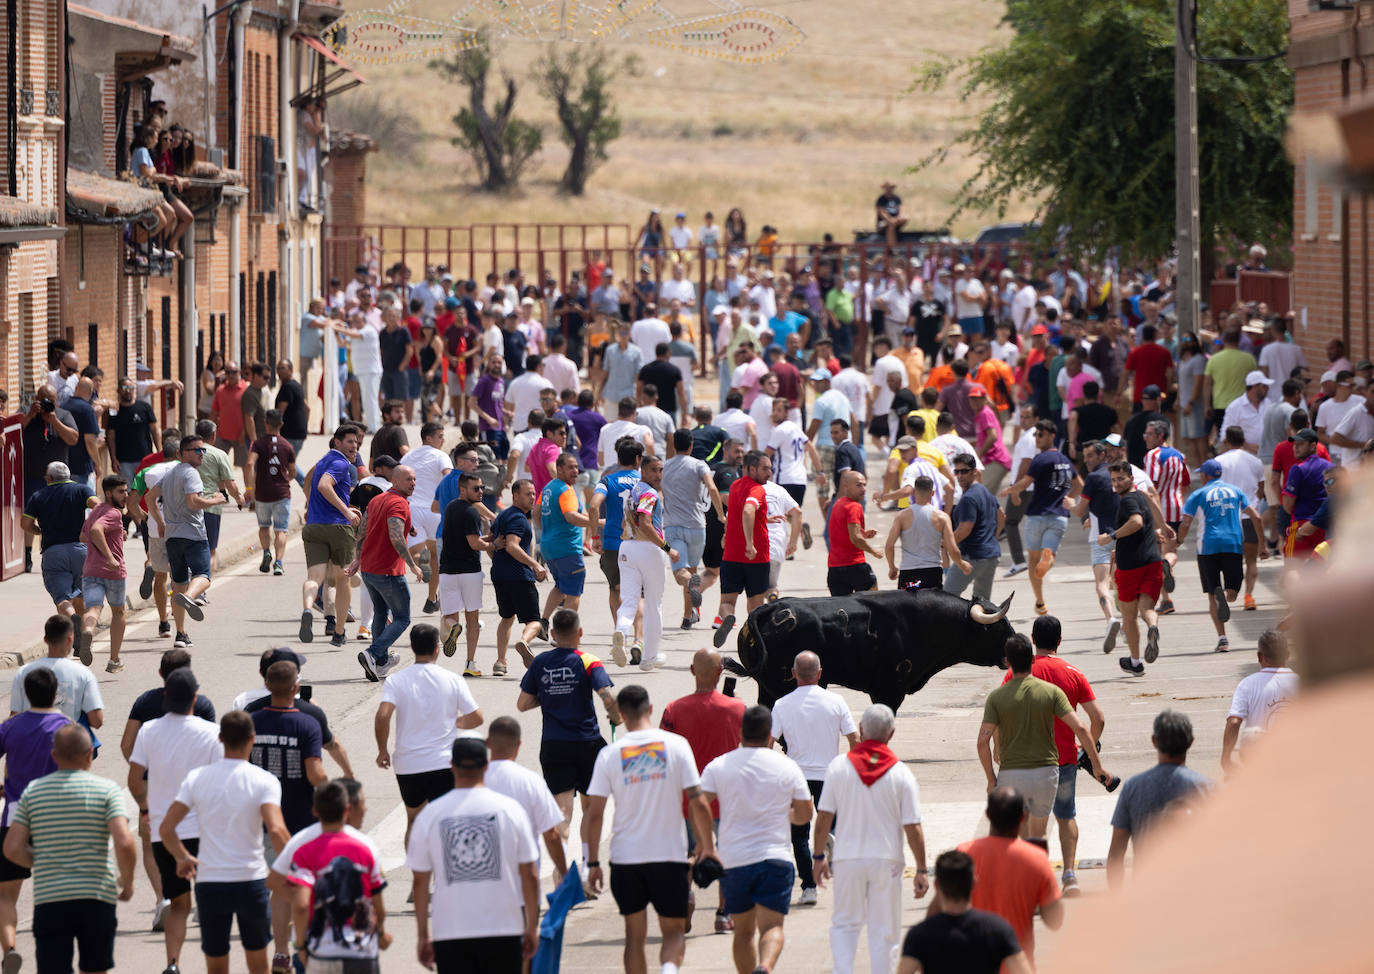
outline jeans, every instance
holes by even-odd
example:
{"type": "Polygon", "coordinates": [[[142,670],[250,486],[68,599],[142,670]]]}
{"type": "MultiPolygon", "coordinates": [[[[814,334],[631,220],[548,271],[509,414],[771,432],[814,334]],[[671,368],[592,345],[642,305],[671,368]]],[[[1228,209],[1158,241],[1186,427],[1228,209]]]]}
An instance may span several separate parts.
{"type": "Polygon", "coordinates": [[[972,573],[966,576],[957,564],[953,563],[948,567],[944,583],[944,590],[956,595],[961,595],[971,580],[973,584],[973,599],[991,600],[991,587],[999,561],[998,557],[971,560],[972,573]]]}
{"type": "Polygon", "coordinates": [[[1013,565],[1026,564],[1026,559],[1020,530],[1020,526],[1029,498],[1023,493],[1021,503],[1015,505],[1008,496],[1005,507],[1005,532],[1013,565]]]}
{"type": "Polygon", "coordinates": [[[410,592],[404,575],[383,575],[362,572],[362,581],[369,593],[373,604],[372,634],[374,639],[367,651],[378,664],[385,663],[388,657],[388,651],[410,624],[410,592]],[[390,621],[386,620],[390,612],[390,621]]]}
{"type": "MultiPolygon", "coordinates": [[[[800,825],[790,825],[791,837],[797,874],[803,889],[815,888],[816,884],[814,877],[812,854],[809,841],[811,829],[811,823],[800,825]]],[[[823,784],[822,780],[808,780],[807,784],[814,802],[818,803],[823,784]]]]}
{"type": "Polygon", "coordinates": [[[305,438],[301,438],[297,439],[287,438],[287,442],[291,445],[296,458],[297,470],[295,481],[304,489],[305,485],[305,480],[304,473],[305,467],[301,458],[301,451],[305,442],[305,438]]]}

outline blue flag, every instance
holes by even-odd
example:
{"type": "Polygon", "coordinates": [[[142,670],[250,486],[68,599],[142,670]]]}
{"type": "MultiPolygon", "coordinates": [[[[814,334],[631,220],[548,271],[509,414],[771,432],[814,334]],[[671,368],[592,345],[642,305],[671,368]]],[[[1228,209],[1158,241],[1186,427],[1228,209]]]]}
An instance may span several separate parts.
{"type": "Polygon", "coordinates": [[[563,935],[566,918],[572,908],[586,899],[578,865],[574,862],[557,888],[547,896],[548,908],[541,919],[539,947],[531,963],[531,974],[557,974],[560,968],[563,935]]]}

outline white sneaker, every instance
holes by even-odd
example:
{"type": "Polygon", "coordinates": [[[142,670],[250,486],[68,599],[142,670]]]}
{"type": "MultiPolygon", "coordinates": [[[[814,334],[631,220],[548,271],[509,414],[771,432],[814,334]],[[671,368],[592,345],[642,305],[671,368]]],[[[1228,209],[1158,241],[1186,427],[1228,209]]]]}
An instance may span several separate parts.
{"type": "Polygon", "coordinates": [[[392,651],[388,656],[386,662],[375,668],[377,675],[383,679],[392,672],[399,666],[401,661],[399,655],[392,651]]]}
{"type": "Polygon", "coordinates": [[[152,926],[152,932],[163,932],[165,925],[165,918],[170,906],[170,900],[166,899],[161,899],[155,909],[154,918],[152,926]]]}
{"type": "Polygon", "coordinates": [[[801,906],[812,906],[818,904],[818,893],[816,887],[803,888],[797,904],[801,906]]]}
{"type": "Polygon", "coordinates": [[[620,630],[616,630],[613,634],[612,639],[612,658],[619,667],[627,666],[628,658],[626,651],[626,634],[620,630]]]}
{"type": "Polygon", "coordinates": [[[665,653],[660,652],[654,657],[644,656],[639,664],[641,671],[648,672],[661,667],[667,663],[667,657],[665,653]]]}

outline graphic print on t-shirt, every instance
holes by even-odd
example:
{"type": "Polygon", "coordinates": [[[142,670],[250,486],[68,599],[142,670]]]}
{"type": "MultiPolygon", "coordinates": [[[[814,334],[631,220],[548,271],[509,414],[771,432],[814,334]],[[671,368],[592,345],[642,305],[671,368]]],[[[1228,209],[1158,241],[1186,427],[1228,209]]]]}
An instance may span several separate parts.
{"type": "Polygon", "coordinates": [[[440,822],[444,843],[444,865],[447,884],[497,880],[501,879],[501,860],[500,837],[498,833],[498,815],[453,816],[440,822]]]}
{"type": "Polygon", "coordinates": [[[667,744],[662,741],[652,741],[640,746],[628,746],[622,749],[621,756],[623,780],[626,785],[649,781],[666,779],[668,771],[667,744]]]}

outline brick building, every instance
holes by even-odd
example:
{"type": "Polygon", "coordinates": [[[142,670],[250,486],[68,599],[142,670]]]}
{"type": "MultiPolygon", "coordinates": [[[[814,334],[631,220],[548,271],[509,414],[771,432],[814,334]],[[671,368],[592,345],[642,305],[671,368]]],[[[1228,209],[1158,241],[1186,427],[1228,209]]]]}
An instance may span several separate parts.
{"type": "MultiPolygon", "coordinates": [[[[366,165],[368,153],[376,151],[376,142],[367,135],[349,131],[331,132],[329,167],[327,173],[327,227],[359,227],[366,223],[366,165]]],[[[353,275],[361,243],[356,237],[342,238],[334,235],[334,231],[326,229],[326,276],[346,283],[353,275]]]]}
{"type": "MultiPolygon", "coordinates": [[[[1320,166],[1312,155],[1295,158],[1293,291],[1298,320],[1297,334],[1313,366],[1326,362],[1325,345],[1332,338],[1343,338],[1351,361],[1374,357],[1374,338],[1371,334],[1371,246],[1370,200],[1367,194],[1351,194],[1321,179],[1320,166]]],[[[1374,67],[1374,4],[1361,3],[1344,10],[1310,10],[1308,0],[1289,0],[1291,35],[1288,58],[1295,72],[1295,113],[1314,114],[1330,112],[1371,93],[1369,75],[1374,67]]]]}

